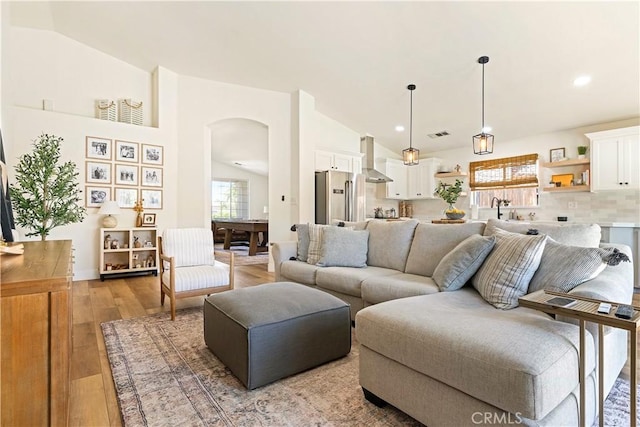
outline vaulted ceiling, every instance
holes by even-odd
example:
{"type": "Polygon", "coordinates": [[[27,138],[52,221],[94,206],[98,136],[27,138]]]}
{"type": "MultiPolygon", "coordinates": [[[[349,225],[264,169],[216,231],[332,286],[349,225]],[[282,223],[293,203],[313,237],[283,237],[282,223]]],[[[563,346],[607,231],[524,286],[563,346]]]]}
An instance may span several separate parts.
{"type": "Polygon", "coordinates": [[[638,2],[311,2],[247,2],[57,1],[53,2],[16,2],[11,5],[11,24],[51,29],[150,72],[159,64],[178,73],[254,87],[289,92],[301,89],[315,97],[317,110],[362,134],[373,134],[380,143],[397,152],[408,145],[408,132],[395,132],[396,124],[409,128],[409,82],[418,85],[414,93],[413,145],[426,152],[468,145],[481,126],[481,67],[476,60],[484,54],[491,58],[486,67],[486,121],[498,141],[640,116],[640,11],[638,2]],[[592,76],[590,85],[575,88],[572,80],[583,74],[592,76]],[[451,135],[433,140],[427,134],[447,130],[451,135]]]}

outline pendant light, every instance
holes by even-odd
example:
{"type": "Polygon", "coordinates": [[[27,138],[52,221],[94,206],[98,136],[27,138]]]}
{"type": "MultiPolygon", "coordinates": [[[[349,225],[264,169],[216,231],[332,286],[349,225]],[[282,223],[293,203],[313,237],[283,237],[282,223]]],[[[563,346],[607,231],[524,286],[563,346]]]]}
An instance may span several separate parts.
{"type": "Polygon", "coordinates": [[[482,128],[481,133],[473,136],[473,144],[474,154],[482,155],[489,154],[493,152],[494,137],[492,134],[485,133],[484,110],[484,65],[489,62],[489,56],[482,56],[478,59],[478,63],[482,64],[482,128]]]}
{"type": "Polygon", "coordinates": [[[410,166],[419,164],[419,157],[420,151],[412,147],[412,93],[416,88],[416,84],[409,84],[407,87],[411,94],[410,107],[410,147],[402,151],[404,164],[410,166]]]}

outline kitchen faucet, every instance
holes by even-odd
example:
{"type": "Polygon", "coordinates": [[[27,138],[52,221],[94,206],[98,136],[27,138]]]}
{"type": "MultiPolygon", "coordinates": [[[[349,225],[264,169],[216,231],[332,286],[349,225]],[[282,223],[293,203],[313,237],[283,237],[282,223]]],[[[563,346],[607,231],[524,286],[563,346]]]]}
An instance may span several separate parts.
{"type": "Polygon", "coordinates": [[[508,206],[510,202],[509,200],[502,199],[496,198],[498,197],[494,197],[491,201],[491,208],[495,207],[494,206],[494,201],[496,202],[497,206],[497,218],[500,219],[503,214],[500,211],[500,207],[501,205],[506,206],[508,206]]]}

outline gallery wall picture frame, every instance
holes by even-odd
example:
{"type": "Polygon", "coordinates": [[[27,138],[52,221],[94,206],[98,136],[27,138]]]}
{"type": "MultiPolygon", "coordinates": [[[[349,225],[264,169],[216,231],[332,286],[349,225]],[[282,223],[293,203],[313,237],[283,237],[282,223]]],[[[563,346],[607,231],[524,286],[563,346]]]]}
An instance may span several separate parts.
{"type": "Polygon", "coordinates": [[[143,217],[142,224],[143,227],[155,227],[156,225],[156,214],[154,213],[143,213],[143,217]]]}
{"type": "Polygon", "coordinates": [[[138,188],[133,188],[115,187],[115,201],[117,201],[120,207],[124,209],[134,208],[136,202],[138,198],[138,188]]]}
{"type": "Polygon", "coordinates": [[[86,171],[85,182],[89,183],[104,184],[111,184],[112,180],[111,173],[111,163],[104,162],[90,161],[86,161],[86,171]]]}
{"type": "Polygon", "coordinates": [[[559,148],[551,149],[550,152],[550,162],[555,162],[563,160],[565,157],[565,148],[563,147],[564,148],[559,148]]]}
{"type": "Polygon", "coordinates": [[[117,164],[116,162],[114,172],[116,185],[122,185],[139,186],[139,169],[137,165],[125,164],[117,164]]]}
{"type": "Polygon", "coordinates": [[[115,160],[124,162],[139,163],[139,143],[119,140],[115,140],[115,160]]]}
{"type": "Polygon", "coordinates": [[[152,187],[163,187],[163,168],[148,167],[142,166],[141,169],[141,186],[152,187]]]}
{"type": "Polygon", "coordinates": [[[95,207],[97,208],[101,206],[103,202],[111,200],[111,187],[97,186],[85,186],[85,196],[86,198],[85,203],[86,207],[95,207]]]}
{"type": "Polygon", "coordinates": [[[141,162],[144,164],[163,165],[163,147],[161,146],[146,144],[142,144],[142,158],[141,162]]]}
{"type": "Polygon", "coordinates": [[[107,160],[111,161],[112,157],[112,140],[110,139],[90,136],[86,136],[86,158],[92,159],[107,160]]]}
{"type": "Polygon", "coordinates": [[[142,189],[141,192],[141,197],[143,201],[143,209],[162,209],[162,190],[158,190],[142,189]]]}

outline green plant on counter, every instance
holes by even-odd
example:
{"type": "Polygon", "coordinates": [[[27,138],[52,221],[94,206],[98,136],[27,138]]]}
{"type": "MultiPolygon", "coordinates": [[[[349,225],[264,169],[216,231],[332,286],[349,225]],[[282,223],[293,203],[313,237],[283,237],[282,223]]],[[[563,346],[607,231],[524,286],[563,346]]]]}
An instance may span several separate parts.
{"type": "Polygon", "coordinates": [[[463,183],[460,179],[456,179],[455,184],[446,184],[442,182],[439,182],[434,194],[438,196],[451,205],[455,203],[459,197],[462,191],[462,183],[463,183]]]}
{"type": "Polygon", "coordinates": [[[585,155],[587,151],[588,146],[578,146],[577,149],[579,155],[585,155]]]}
{"type": "Polygon", "coordinates": [[[32,230],[27,236],[40,236],[43,242],[52,229],[56,227],[82,221],[86,214],[86,209],[78,204],[80,191],[77,179],[78,174],[75,163],[70,161],[60,165],[61,150],[60,145],[64,138],[52,135],[42,134],[34,142],[32,152],[23,155],[16,166],[16,184],[11,185],[11,196],[17,224],[32,230]]]}

